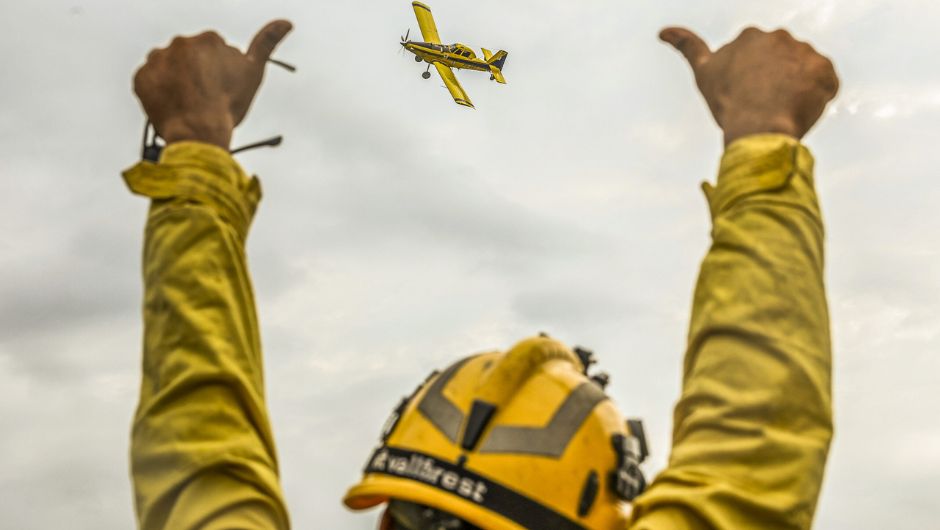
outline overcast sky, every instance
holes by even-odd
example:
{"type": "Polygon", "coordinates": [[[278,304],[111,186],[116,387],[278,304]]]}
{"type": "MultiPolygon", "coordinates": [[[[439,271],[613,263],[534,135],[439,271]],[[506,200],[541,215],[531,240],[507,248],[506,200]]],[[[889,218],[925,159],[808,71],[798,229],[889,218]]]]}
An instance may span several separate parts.
{"type": "Polygon", "coordinates": [[[418,28],[408,1],[325,2],[3,0],[0,4],[0,310],[0,527],[24,529],[125,529],[134,526],[127,458],[130,420],[137,399],[141,335],[140,253],[147,202],[126,192],[118,173],[138,160],[143,115],[130,89],[132,74],[150,49],[174,36],[214,28],[240,47],[270,18],[290,18],[296,28],[275,55],[300,67],[296,75],[272,68],[234,145],[284,133],[283,147],[238,156],[247,170],[260,175],[266,192],[248,242],[266,355],[267,395],[279,447],[283,482],[296,528],[373,529],[376,515],[349,514],[341,505],[391,408],[433,369],[482,349],[503,348],[539,331],[594,349],[612,378],[610,393],[625,413],[646,419],[653,449],[649,475],[665,465],[694,280],[708,244],[708,213],[698,182],[715,177],[722,140],[678,54],[655,40],[660,26],[689,25],[717,46],[751,23],[769,30],[783,25],[833,58],[844,88],[825,119],[806,139],[817,158],[817,175],[828,235],[827,274],[834,332],[836,435],[815,527],[827,529],[935,528],[940,475],[940,195],[938,191],[940,95],[940,3],[930,0],[651,1],[431,0],[443,41],[510,51],[502,86],[477,71],[457,73],[477,110],[456,106],[435,73],[427,82],[411,56],[398,56],[398,35],[418,28]]]}

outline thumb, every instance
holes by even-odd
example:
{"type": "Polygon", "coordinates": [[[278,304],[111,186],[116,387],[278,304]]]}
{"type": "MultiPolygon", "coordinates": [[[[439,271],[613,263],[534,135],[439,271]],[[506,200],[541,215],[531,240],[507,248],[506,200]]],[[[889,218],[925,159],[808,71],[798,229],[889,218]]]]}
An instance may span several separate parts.
{"type": "Polygon", "coordinates": [[[697,35],[693,32],[687,29],[679,27],[667,27],[660,32],[659,37],[662,41],[667,42],[684,55],[695,72],[711,55],[711,51],[705,42],[697,35]]]}
{"type": "Polygon", "coordinates": [[[254,37],[247,51],[247,55],[255,60],[262,66],[270,57],[276,47],[292,29],[292,23],[286,20],[274,20],[263,27],[254,37]]]}

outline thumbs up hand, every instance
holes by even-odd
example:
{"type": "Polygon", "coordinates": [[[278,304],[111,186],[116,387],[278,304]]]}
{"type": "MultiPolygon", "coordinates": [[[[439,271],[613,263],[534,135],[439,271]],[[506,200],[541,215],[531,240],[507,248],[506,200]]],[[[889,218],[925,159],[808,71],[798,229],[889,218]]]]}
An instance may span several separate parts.
{"type": "Polygon", "coordinates": [[[768,33],[755,28],[747,28],[732,42],[713,52],[700,37],[685,28],[671,27],[660,32],[660,38],[674,47],[684,55],[692,68],[696,82],[715,119],[724,132],[725,146],[741,136],[760,133],[782,133],[801,139],[821,116],[827,103],[835,97],[840,84],[831,61],[817,52],[808,44],[797,40],[783,29],[768,33]]]}
{"type": "Polygon", "coordinates": [[[134,90],[156,131],[169,143],[185,140],[191,140],[209,143],[228,149],[233,130],[244,118],[261,83],[266,63],[274,50],[292,28],[291,22],[276,19],[257,32],[246,53],[228,45],[216,32],[207,32],[191,37],[176,37],[167,48],[152,50],[145,63],[134,75],[134,90]]]}

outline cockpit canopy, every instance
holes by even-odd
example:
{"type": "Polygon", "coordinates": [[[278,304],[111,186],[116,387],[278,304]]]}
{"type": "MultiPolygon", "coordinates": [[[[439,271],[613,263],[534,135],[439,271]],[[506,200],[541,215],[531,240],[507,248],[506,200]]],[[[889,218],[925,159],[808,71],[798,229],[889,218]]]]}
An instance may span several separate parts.
{"type": "Polygon", "coordinates": [[[476,58],[474,51],[470,47],[460,43],[457,43],[449,45],[445,45],[433,43],[417,42],[416,44],[420,46],[433,49],[442,52],[454,54],[471,59],[476,58]]]}
{"type": "Polygon", "coordinates": [[[469,58],[476,58],[474,51],[469,47],[461,43],[456,43],[445,47],[445,51],[459,55],[469,58]]]}

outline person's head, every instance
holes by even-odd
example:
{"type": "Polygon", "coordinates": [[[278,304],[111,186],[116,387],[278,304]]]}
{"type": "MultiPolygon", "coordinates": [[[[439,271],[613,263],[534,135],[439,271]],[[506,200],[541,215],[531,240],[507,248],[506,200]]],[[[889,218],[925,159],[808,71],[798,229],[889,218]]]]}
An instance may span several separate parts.
{"type": "Polygon", "coordinates": [[[576,353],[553,339],[542,336],[525,340],[506,352],[491,352],[468,357],[427,378],[410,397],[402,399],[386,426],[380,444],[368,459],[362,480],[347,491],[344,501],[349,508],[359,510],[387,503],[381,526],[382,530],[516,530],[533,528],[572,529],[602,529],[625,528],[625,503],[640,493],[646,484],[638,466],[647,454],[641,423],[624,419],[602,389],[607,377],[586,375],[591,353],[579,349],[576,353]]]}

